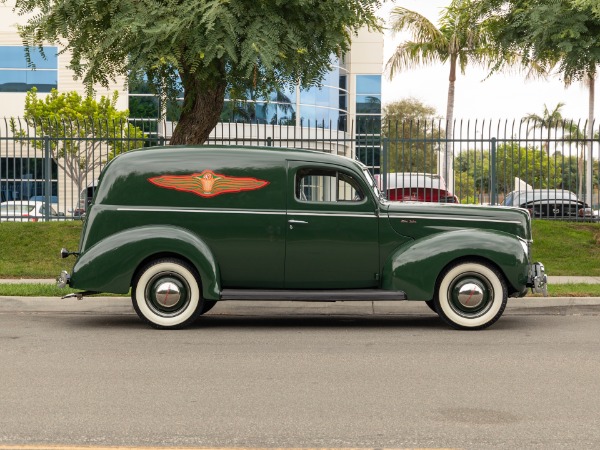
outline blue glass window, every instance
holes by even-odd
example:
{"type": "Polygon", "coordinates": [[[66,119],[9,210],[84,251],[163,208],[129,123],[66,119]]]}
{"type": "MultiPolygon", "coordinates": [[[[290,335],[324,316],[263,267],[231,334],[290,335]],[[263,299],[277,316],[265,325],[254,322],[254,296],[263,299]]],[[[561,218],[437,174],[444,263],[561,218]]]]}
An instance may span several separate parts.
{"type": "Polygon", "coordinates": [[[38,92],[46,93],[57,87],[57,79],[58,75],[57,71],[52,70],[46,71],[20,70],[0,70],[0,92],[28,92],[33,86],[37,87],[38,92]]]}
{"type": "Polygon", "coordinates": [[[372,95],[381,95],[381,75],[356,75],[356,91],[357,95],[363,94],[372,95]]]}
{"type": "Polygon", "coordinates": [[[356,95],[356,110],[357,114],[381,114],[381,100],[380,96],[370,95],[356,95]]]}
{"type": "Polygon", "coordinates": [[[25,55],[25,47],[19,46],[0,46],[0,92],[26,92],[35,86],[39,92],[50,92],[52,88],[56,88],[58,84],[58,66],[57,47],[48,47],[44,48],[44,57],[38,48],[30,48],[30,55],[34,68],[28,67],[25,55]]]}
{"type": "MultiPolygon", "coordinates": [[[[28,69],[25,53],[25,47],[21,46],[0,46],[0,69],[12,68],[21,69],[28,69]]],[[[41,53],[38,48],[30,47],[30,55],[31,61],[36,69],[58,69],[57,47],[44,47],[44,57],[41,53]]]]}

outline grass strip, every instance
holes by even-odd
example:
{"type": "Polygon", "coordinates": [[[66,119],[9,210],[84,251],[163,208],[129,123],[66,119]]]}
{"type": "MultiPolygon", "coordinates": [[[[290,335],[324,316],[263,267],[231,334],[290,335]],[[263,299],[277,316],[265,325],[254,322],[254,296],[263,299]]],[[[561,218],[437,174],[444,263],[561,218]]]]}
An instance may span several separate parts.
{"type": "MultiPolygon", "coordinates": [[[[31,283],[33,284],[0,284],[0,296],[44,297],[57,297],[59,298],[71,293],[83,292],[79,290],[67,288],[61,289],[52,284],[45,284],[31,283]]],[[[102,296],[127,297],[131,294],[113,294],[108,293],[104,294],[96,294],[102,296]]]]}

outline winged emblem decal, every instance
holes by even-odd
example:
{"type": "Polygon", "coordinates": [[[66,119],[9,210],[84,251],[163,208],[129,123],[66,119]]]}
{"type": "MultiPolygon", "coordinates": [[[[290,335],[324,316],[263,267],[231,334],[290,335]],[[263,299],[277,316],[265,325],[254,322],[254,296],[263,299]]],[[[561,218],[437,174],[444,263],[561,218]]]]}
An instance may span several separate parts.
{"type": "Polygon", "coordinates": [[[163,188],[192,193],[199,196],[207,198],[228,193],[236,193],[261,189],[270,183],[268,181],[247,177],[234,177],[216,173],[211,170],[205,170],[200,173],[195,173],[188,175],[165,175],[149,178],[148,181],[155,185],[163,188]]]}

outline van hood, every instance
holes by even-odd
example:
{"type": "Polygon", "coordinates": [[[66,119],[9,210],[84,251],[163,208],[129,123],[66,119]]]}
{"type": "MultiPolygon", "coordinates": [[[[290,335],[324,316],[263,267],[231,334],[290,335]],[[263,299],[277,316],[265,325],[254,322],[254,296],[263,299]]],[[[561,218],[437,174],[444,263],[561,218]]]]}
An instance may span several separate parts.
{"type": "Polygon", "coordinates": [[[503,232],[514,235],[529,242],[532,240],[530,215],[527,210],[520,208],[496,206],[465,205],[409,202],[385,202],[381,209],[387,213],[390,223],[396,233],[416,239],[436,233],[468,228],[503,232]]]}

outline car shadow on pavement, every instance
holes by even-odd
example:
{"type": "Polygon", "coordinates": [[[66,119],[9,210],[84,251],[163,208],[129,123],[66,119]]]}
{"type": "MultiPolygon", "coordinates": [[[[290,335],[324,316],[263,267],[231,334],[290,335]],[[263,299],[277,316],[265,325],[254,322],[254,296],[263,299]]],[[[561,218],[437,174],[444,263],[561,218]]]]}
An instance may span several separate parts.
{"type": "MultiPolygon", "coordinates": [[[[430,330],[451,329],[434,314],[426,315],[380,315],[374,316],[354,315],[236,315],[207,314],[182,330],[223,329],[355,329],[373,329],[392,328],[430,330]]],[[[135,314],[117,315],[87,314],[85,315],[71,315],[63,317],[63,322],[74,328],[85,329],[123,329],[130,328],[137,331],[141,329],[153,330],[151,327],[138,318],[135,314]]],[[[168,330],[176,332],[181,330],[168,330]]]]}

